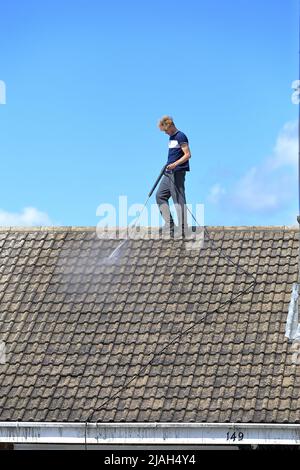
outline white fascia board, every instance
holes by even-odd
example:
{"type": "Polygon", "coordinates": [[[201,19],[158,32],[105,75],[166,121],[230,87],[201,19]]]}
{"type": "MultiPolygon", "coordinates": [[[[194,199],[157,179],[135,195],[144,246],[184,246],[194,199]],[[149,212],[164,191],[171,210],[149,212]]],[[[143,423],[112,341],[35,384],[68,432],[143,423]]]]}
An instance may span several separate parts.
{"type": "Polygon", "coordinates": [[[61,444],[108,444],[171,445],[199,445],[216,444],[220,445],[265,444],[300,444],[300,425],[286,424],[254,424],[230,423],[226,424],[220,423],[87,423],[67,423],[31,422],[0,422],[0,442],[20,443],[61,444]]]}

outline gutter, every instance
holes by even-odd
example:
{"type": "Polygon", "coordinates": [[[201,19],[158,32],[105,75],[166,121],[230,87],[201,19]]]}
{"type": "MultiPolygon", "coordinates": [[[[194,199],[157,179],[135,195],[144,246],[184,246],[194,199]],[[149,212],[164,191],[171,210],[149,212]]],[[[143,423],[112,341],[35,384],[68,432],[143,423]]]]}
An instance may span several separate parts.
{"type": "Polygon", "coordinates": [[[0,422],[0,442],[30,444],[92,444],[111,445],[115,444],[164,445],[207,445],[211,444],[226,445],[249,445],[254,444],[261,445],[272,444],[291,445],[300,444],[300,424],[289,424],[221,423],[83,423],[17,422],[0,422]]]}

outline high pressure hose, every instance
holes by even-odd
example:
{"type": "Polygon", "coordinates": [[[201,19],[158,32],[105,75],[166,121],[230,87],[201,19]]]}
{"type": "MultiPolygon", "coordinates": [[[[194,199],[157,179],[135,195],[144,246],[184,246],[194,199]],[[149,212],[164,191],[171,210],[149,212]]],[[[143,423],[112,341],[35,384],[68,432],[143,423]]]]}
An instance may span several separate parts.
{"type": "MultiPolygon", "coordinates": [[[[149,200],[165,172],[167,165],[168,164],[165,164],[162,169],[153,186],[149,193],[147,198],[138,217],[135,221],[132,227],[129,226],[128,229],[129,231],[129,228],[134,229],[137,225],[145,208],[147,205],[149,200]]],[[[121,241],[109,256],[108,259],[112,259],[115,258],[121,248],[125,243],[128,239],[128,234],[125,239],[121,241]]]]}

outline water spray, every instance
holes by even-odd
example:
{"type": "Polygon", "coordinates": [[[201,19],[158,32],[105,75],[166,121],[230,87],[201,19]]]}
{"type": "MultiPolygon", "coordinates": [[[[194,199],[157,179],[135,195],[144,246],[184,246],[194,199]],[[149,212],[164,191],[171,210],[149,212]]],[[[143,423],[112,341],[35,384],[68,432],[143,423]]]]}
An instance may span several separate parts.
{"type": "Polygon", "coordinates": [[[139,215],[132,226],[130,226],[129,224],[126,238],[120,242],[110,255],[109,254],[108,260],[111,260],[115,258],[124,244],[128,241],[129,229],[134,229],[137,225],[148,203],[148,202],[157,186],[161,179],[164,174],[168,164],[165,164],[161,170],[161,171],[154,184],[150,191],[146,200],[139,214],[139,215]]]}

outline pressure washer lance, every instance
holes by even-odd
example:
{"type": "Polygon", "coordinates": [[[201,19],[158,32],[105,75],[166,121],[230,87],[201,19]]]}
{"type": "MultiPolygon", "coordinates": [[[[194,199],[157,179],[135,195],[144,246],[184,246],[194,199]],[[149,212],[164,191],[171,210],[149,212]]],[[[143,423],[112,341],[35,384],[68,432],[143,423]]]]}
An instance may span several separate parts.
{"type": "MultiPolygon", "coordinates": [[[[148,202],[157,186],[161,179],[164,174],[168,164],[165,164],[162,169],[153,186],[149,193],[147,198],[138,217],[134,223],[132,227],[128,226],[128,232],[130,228],[134,229],[137,225],[146,206],[147,206],[148,202]]],[[[117,254],[126,241],[128,241],[128,234],[125,239],[121,242],[118,245],[109,256],[108,259],[112,259],[116,257],[117,254]]]]}

